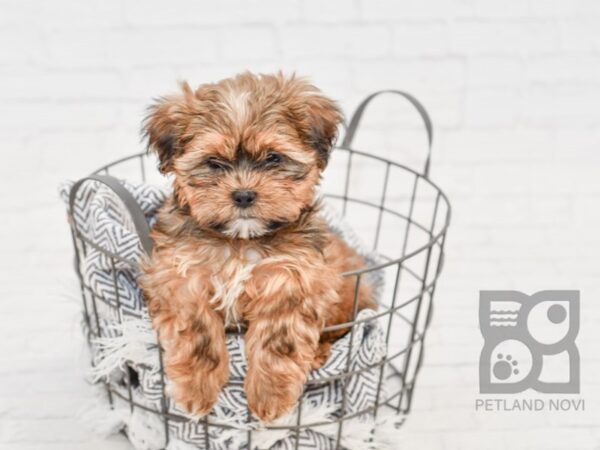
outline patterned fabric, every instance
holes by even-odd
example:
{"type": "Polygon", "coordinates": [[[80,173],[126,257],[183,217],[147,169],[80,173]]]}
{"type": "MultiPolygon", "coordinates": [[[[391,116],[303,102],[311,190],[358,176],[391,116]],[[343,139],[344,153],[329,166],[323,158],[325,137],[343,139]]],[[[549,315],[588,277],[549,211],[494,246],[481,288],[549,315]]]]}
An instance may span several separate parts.
{"type": "MultiPolygon", "coordinates": [[[[78,191],[74,205],[73,216],[78,231],[88,240],[92,242],[103,251],[91,245],[82,244],[85,248],[80,248],[81,270],[84,282],[100,302],[115,308],[119,307],[121,313],[126,316],[140,317],[145,307],[141,291],[136,283],[138,262],[143,254],[143,249],[128,212],[118,197],[104,184],[96,182],[85,182],[78,191]],[[116,256],[111,258],[106,253],[116,256]],[[115,290],[115,276],[117,289],[115,290]]],[[[136,185],[123,181],[123,185],[130,191],[151,224],[158,208],[165,200],[168,193],[165,189],[146,184],[136,185]]],[[[70,188],[74,183],[66,182],[60,188],[61,199],[68,205],[70,188]]]]}
{"type": "MultiPolygon", "coordinates": [[[[124,344],[136,349],[135,353],[130,352],[126,359],[129,375],[118,364],[105,379],[126,398],[130,391],[134,401],[154,411],[162,411],[163,384],[154,332],[151,327],[141,292],[136,282],[138,262],[143,253],[140,242],[126,210],[118,198],[103,184],[89,180],[79,189],[75,204],[74,219],[80,233],[105,252],[84,243],[80,251],[82,277],[86,286],[86,305],[98,311],[99,320],[84,323],[105,342],[126,337],[124,344]],[[134,323],[138,333],[129,335],[122,324],[134,323]],[[126,381],[134,373],[135,382],[128,387],[126,381]]],[[[367,320],[376,314],[373,310],[360,311],[354,330],[335,342],[329,359],[324,366],[311,372],[302,403],[302,418],[309,411],[319,410],[324,417],[331,420],[344,414],[358,413],[374,405],[380,373],[377,364],[386,356],[385,335],[377,320],[367,320]],[[355,374],[345,381],[335,378],[348,371],[355,374]]],[[[169,435],[203,450],[248,449],[247,430],[260,430],[260,424],[249,416],[243,382],[247,370],[243,336],[229,335],[227,341],[230,358],[230,381],[237,383],[224,388],[213,411],[208,416],[208,422],[226,424],[230,427],[209,426],[206,431],[203,420],[169,420],[169,435]]],[[[152,449],[164,447],[165,439],[162,418],[135,407],[137,416],[131,419],[127,431],[136,448],[152,449]],[[158,436],[153,445],[136,435],[144,428],[158,436]]],[[[148,185],[134,185],[122,182],[140,205],[151,225],[156,211],[168,194],[167,190],[148,185]]],[[[334,210],[324,207],[322,214],[332,230],[343,238],[372,264],[378,262],[377,256],[364,251],[356,235],[334,210]]],[[[302,429],[298,435],[301,449],[335,449],[335,439],[317,427],[302,429]]],[[[296,448],[296,432],[279,432],[276,440],[265,431],[253,431],[262,435],[262,442],[269,442],[271,450],[284,450],[296,448]]],[[[378,296],[383,286],[383,273],[370,272],[368,278],[378,296]]],[[[114,356],[107,353],[107,345],[99,346],[97,341],[92,341],[92,351],[97,360],[114,356]]],[[[167,398],[166,407],[170,413],[185,417],[186,413],[167,398]]],[[[71,182],[61,187],[61,195],[67,204],[71,182]]],[[[285,425],[295,425],[297,419],[289,416],[285,425]]],[[[252,448],[257,448],[253,437],[252,448]]]]}

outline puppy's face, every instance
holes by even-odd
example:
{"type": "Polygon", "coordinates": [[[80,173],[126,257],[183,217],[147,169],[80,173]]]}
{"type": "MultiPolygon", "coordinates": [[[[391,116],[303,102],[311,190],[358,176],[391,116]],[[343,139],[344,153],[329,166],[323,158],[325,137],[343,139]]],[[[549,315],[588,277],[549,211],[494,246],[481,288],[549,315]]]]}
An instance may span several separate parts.
{"type": "Polygon", "coordinates": [[[232,238],[248,239],[263,236],[299,219],[303,211],[312,205],[320,174],[327,162],[342,116],[337,106],[304,80],[280,75],[255,75],[246,73],[214,84],[204,85],[194,92],[184,83],[181,95],[163,98],[152,107],[144,128],[150,146],[159,156],[161,172],[174,174],[175,198],[182,211],[188,211],[199,227],[216,231],[232,238]]]}

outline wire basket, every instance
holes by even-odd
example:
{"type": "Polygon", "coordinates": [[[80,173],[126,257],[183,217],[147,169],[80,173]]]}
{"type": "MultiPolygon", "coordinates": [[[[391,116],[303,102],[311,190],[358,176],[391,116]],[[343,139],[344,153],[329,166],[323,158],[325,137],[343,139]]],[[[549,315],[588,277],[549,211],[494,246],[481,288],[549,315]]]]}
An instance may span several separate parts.
{"type": "MultiPolygon", "coordinates": [[[[341,145],[334,150],[324,177],[322,193],[327,202],[337,207],[347,221],[380,258],[378,263],[342,274],[354,279],[357,286],[363,278],[377,271],[385,278],[385,286],[380,295],[378,311],[367,318],[328,327],[323,331],[346,330],[352,337],[357,326],[365,322],[377,321],[384,332],[387,353],[383,359],[359,370],[371,373],[377,380],[374,402],[361,410],[350,413],[345,410],[347,385],[356,372],[348,367],[332,379],[342,385],[341,413],[333,418],[318,422],[305,420],[299,407],[294,425],[269,425],[266,429],[284,431],[295,437],[293,449],[303,448],[300,437],[301,430],[317,430],[321,427],[336,427],[332,448],[343,449],[344,427],[349,420],[366,415],[374,417],[392,413],[398,417],[397,423],[401,423],[410,410],[417,378],[423,359],[423,345],[432,314],[432,301],[444,259],[444,244],[450,218],[450,206],[447,196],[429,178],[432,131],[431,121],[424,107],[411,95],[398,91],[380,91],[369,96],[361,103],[351,119],[341,145]],[[428,149],[423,171],[419,172],[397,163],[353,148],[353,140],[367,106],[375,97],[385,92],[403,96],[416,108],[426,126],[428,149]]],[[[131,213],[131,218],[145,251],[151,251],[152,243],[148,236],[149,226],[134,199],[115,177],[146,182],[152,179],[161,180],[158,171],[147,171],[150,155],[140,152],[105,165],[73,185],[70,191],[69,219],[75,252],[75,268],[80,282],[88,341],[92,344],[95,338],[101,337],[99,305],[117,310],[116,318],[124,320],[118,295],[116,304],[109,302],[91,286],[82,272],[81,262],[89,248],[100,252],[112,268],[114,290],[118,293],[117,272],[127,261],[92,240],[78,227],[73,206],[78,190],[87,182],[101,183],[111,188],[131,213]]],[[[110,405],[125,401],[131,411],[140,408],[160,419],[167,445],[173,431],[172,423],[189,421],[189,417],[171,412],[168,407],[170,400],[165,393],[165,378],[162,368],[162,353],[158,345],[156,356],[160,362],[162,391],[158,409],[136,401],[132,393],[138,376],[132,366],[125,370],[127,390],[125,394],[108,379],[103,380],[110,405]]],[[[199,431],[203,434],[203,444],[200,448],[212,449],[210,429],[227,428],[231,425],[205,418],[198,422],[199,431]]],[[[248,428],[245,448],[251,449],[254,431],[248,428]]],[[[311,380],[306,385],[321,383],[328,380],[311,380]]],[[[355,298],[356,307],[359,292],[357,288],[355,298]]],[[[354,320],[358,314],[355,306],[354,320]]],[[[350,338],[349,361],[352,342],[350,338]]]]}

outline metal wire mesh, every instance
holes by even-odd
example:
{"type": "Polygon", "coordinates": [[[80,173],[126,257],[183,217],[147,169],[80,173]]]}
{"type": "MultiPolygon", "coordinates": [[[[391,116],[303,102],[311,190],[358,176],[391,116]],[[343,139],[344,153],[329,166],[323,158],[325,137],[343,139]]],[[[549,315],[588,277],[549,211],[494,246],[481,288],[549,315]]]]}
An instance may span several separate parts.
{"type": "MultiPolygon", "coordinates": [[[[373,405],[351,413],[346,411],[347,389],[342,390],[341,414],[334,419],[317,422],[303,420],[300,400],[295,426],[267,426],[267,429],[286,430],[295,436],[295,449],[300,447],[299,430],[337,425],[336,448],[341,449],[345,423],[350,419],[367,414],[377,416],[385,409],[405,416],[410,410],[417,377],[423,361],[423,345],[432,314],[432,301],[444,259],[444,245],[450,217],[450,205],[446,196],[428,177],[429,157],[423,174],[390,160],[346,147],[335,149],[324,179],[323,196],[340,209],[347,220],[381,257],[381,263],[344,273],[343,276],[353,278],[355,285],[353,321],[325,328],[323,332],[344,329],[353,336],[357,324],[367,321],[379,321],[385,331],[387,356],[379,362],[356,370],[350,370],[351,339],[344,373],[322,379],[308,381],[307,385],[336,381],[346,386],[352,376],[364,371],[370,371],[377,376],[376,399],[373,405]],[[383,271],[386,281],[377,313],[367,319],[357,320],[359,287],[369,272],[383,271]]],[[[122,256],[109,252],[80,231],[71,215],[70,222],[75,253],[75,267],[81,287],[85,323],[89,340],[102,336],[98,306],[100,302],[114,312],[114,317],[122,323],[124,313],[121,307],[117,279],[117,264],[130,264],[122,256]],[[117,302],[111,302],[93,289],[82,275],[81,261],[90,247],[102,253],[110,262],[117,302]]],[[[170,398],[165,394],[165,380],[161,350],[159,346],[155,352],[161,368],[162,394],[159,409],[153,409],[135,400],[132,391],[137,375],[133,367],[126,370],[127,395],[114,387],[109,380],[103,381],[110,405],[124,401],[132,411],[138,407],[161,418],[167,442],[172,432],[171,423],[190,419],[169,411],[170,398]]],[[[149,156],[143,152],[123,158],[101,167],[94,174],[114,175],[130,180],[146,181],[158,174],[147,170],[149,156]]],[[[207,417],[201,419],[205,449],[210,448],[210,427],[231,428],[231,424],[217,422],[207,417]]],[[[252,448],[253,430],[248,430],[248,449],[252,448]]],[[[230,385],[243,386],[243,380],[230,379],[230,385]]]]}

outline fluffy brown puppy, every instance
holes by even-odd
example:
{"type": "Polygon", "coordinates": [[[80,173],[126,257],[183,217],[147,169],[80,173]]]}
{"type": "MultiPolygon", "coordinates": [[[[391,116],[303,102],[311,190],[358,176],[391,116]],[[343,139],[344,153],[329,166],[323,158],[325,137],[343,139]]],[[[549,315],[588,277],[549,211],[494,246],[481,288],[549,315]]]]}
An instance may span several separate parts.
{"type": "MultiPolygon", "coordinates": [[[[258,418],[268,422],[291,410],[300,396],[309,371],[326,361],[332,342],[348,329],[322,334],[323,326],[352,321],[356,277],[341,278],[340,273],[363,266],[365,261],[330,231],[317,213],[315,190],[333,145],[342,116],[336,104],[304,80],[293,76],[243,74],[216,83],[201,85],[195,92],[184,82],[180,94],[163,98],[151,107],[144,129],[150,147],[158,154],[161,172],[173,175],[173,194],[160,210],[152,235],[155,245],[152,255],[144,264],[141,282],[153,321],[165,351],[165,369],[173,385],[172,397],[192,414],[203,415],[210,411],[228,378],[228,355],[225,338],[226,327],[238,323],[244,324],[248,369],[245,385],[249,407],[258,418]]],[[[374,306],[367,283],[360,283],[358,309],[374,306]]]]}

